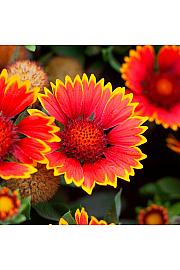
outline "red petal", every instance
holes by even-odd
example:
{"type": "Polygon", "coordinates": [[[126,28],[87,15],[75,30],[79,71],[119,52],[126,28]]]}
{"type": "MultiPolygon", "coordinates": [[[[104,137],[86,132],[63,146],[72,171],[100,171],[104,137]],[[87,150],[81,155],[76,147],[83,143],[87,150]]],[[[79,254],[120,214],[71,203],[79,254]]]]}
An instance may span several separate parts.
{"type": "Polygon", "coordinates": [[[2,103],[4,98],[5,90],[7,83],[6,84],[7,80],[7,71],[5,69],[1,72],[0,77],[0,111],[2,111],[2,107],[1,109],[2,105],[1,105],[2,103]]]}
{"type": "Polygon", "coordinates": [[[158,59],[159,69],[165,72],[172,71],[170,72],[180,76],[180,48],[177,46],[163,46],[159,51],[158,55],[158,59]]]}
{"type": "Polygon", "coordinates": [[[48,160],[48,168],[54,168],[59,166],[60,167],[64,164],[67,158],[62,152],[57,151],[53,151],[53,152],[47,154],[46,157],[48,160]]]}
{"type": "Polygon", "coordinates": [[[1,104],[1,109],[4,115],[11,117],[13,117],[25,110],[27,107],[36,101],[38,89],[36,88],[29,90],[29,86],[28,82],[25,83],[21,86],[19,86],[18,78],[15,77],[15,79],[10,79],[9,83],[6,88],[5,90],[4,97],[1,104]]]}
{"type": "Polygon", "coordinates": [[[71,80],[67,75],[66,78],[66,83],[64,87],[64,84],[60,81],[58,80],[57,88],[55,91],[55,96],[61,108],[66,115],[71,119],[76,119],[81,114],[81,110],[83,97],[82,84],[80,79],[77,75],[74,81],[74,86],[71,81],[71,80]]]}
{"type": "Polygon", "coordinates": [[[31,137],[45,141],[50,141],[48,142],[56,141],[60,141],[60,138],[53,133],[56,133],[60,129],[53,124],[54,118],[48,116],[42,113],[41,111],[37,110],[28,110],[28,111],[31,115],[24,118],[17,126],[17,130],[18,132],[31,137]]]}
{"type": "Polygon", "coordinates": [[[120,124],[112,129],[108,134],[108,141],[113,145],[118,145],[131,146],[138,145],[142,142],[143,144],[145,141],[146,140],[142,138],[144,137],[139,136],[145,129],[145,127],[140,127],[141,122],[142,124],[142,120],[139,116],[139,118],[131,118],[125,121],[124,121],[120,124]]]}
{"type": "Polygon", "coordinates": [[[91,75],[91,76],[88,83],[88,77],[84,74],[82,80],[83,87],[84,91],[84,97],[82,107],[82,115],[86,118],[92,115],[93,112],[95,112],[95,109],[98,104],[101,100],[103,85],[102,81],[96,84],[96,79],[94,75],[91,75]]]}
{"type": "Polygon", "coordinates": [[[107,222],[103,220],[98,221],[97,218],[96,218],[93,216],[91,216],[91,219],[89,225],[107,225],[107,222]]]}
{"type": "Polygon", "coordinates": [[[55,168],[55,175],[59,175],[65,173],[65,179],[68,184],[74,182],[75,184],[75,185],[79,186],[82,184],[83,178],[83,171],[81,165],[78,160],[77,160],[73,158],[68,158],[64,155],[62,153],[62,159],[63,165],[64,166],[55,168]]]}
{"type": "Polygon", "coordinates": [[[88,225],[88,215],[84,208],[82,208],[81,211],[81,213],[79,209],[76,210],[75,214],[75,218],[77,225],[88,225]]]}
{"type": "Polygon", "coordinates": [[[33,164],[34,161],[40,162],[44,162],[45,158],[43,154],[47,153],[50,149],[46,144],[41,141],[31,138],[24,138],[20,140],[14,145],[14,149],[13,153],[16,158],[21,162],[29,164],[33,164]]]}
{"type": "Polygon", "coordinates": [[[7,180],[13,178],[29,178],[31,174],[36,172],[37,170],[32,166],[26,164],[22,164],[14,162],[0,162],[0,177],[3,179],[7,180]]]}
{"type": "Polygon", "coordinates": [[[149,79],[149,75],[153,72],[154,66],[154,58],[155,60],[154,50],[152,46],[137,46],[136,52],[135,50],[130,50],[130,57],[125,57],[125,59],[126,63],[123,64],[121,70],[122,74],[122,78],[127,81],[126,86],[131,88],[135,93],[140,93],[142,90],[142,82],[147,80],[148,77],[149,79]]]}
{"type": "Polygon", "coordinates": [[[62,110],[58,102],[55,97],[49,90],[45,88],[45,94],[39,94],[38,97],[43,107],[48,113],[48,114],[53,116],[58,121],[63,124],[66,124],[67,122],[67,118],[63,111],[62,110]]]}
{"type": "Polygon", "coordinates": [[[107,184],[105,181],[105,174],[104,169],[102,165],[102,161],[98,161],[93,164],[87,163],[86,162],[83,166],[84,181],[82,187],[88,194],[91,194],[93,189],[95,185],[95,183],[97,183],[101,185],[105,185],[107,184]]]}
{"type": "Polygon", "coordinates": [[[102,116],[102,114],[107,103],[111,95],[112,87],[110,83],[109,83],[103,88],[103,92],[101,98],[98,103],[98,104],[94,110],[95,115],[95,119],[97,123],[101,120],[102,116]]]}
{"type": "Polygon", "coordinates": [[[104,129],[107,129],[115,126],[119,124],[123,121],[127,119],[132,115],[133,111],[133,105],[129,106],[129,104],[131,101],[131,95],[127,95],[123,100],[124,90],[125,89],[117,88],[113,93],[113,94],[109,100],[105,108],[101,119],[101,123],[104,129]]]}

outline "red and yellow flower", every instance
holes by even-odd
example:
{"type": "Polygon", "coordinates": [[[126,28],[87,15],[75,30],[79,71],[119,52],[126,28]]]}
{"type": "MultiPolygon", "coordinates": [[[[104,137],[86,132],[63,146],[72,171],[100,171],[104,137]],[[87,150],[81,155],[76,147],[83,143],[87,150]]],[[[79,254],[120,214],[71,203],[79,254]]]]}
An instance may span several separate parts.
{"type": "Polygon", "coordinates": [[[28,110],[29,115],[22,119],[18,117],[20,113],[24,111],[25,109],[36,101],[39,88],[29,89],[30,82],[28,81],[21,83],[18,77],[14,76],[9,79],[7,72],[5,68],[0,75],[0,178],[7,180],[11,178],[28,178],[33,173],[37,171],[33,165],[36,162],[44,163],[46,159],[45,160],[44,154],[49,152],[51,149],[45,142],[56,142],[60,140],[55,133],[60,129],[54,125],[54,117],[49,117],[40,111],[34,109],[28,110]]]}
{"type": "Polygon", "coordinates": [[[20,205],[20,200],[19,200],[17,191],[10,192],[12,191],[6,187],[4,187],[0,189],[0,220],[1,222],[11,218],[18,214],[19,209],[20,205]]]}
{"type": "Polygon", "coordinates": [[[122,78],[126,81],[126,85],[134,95],[133,100],[139,102],[139,105],[136,110],[139,115],[148,116],[150,121],[154,121],[158,124],[162,124],[164,128],[170,128],[176,131],[180,125],[180,46],[162,46],[156,57],[153,46],[137,46],[136,50],[130,50],[129,57],[125,57],[125,62],[120,70],[122,74],[122,78]]]}
{"type": "Polygon", "coordinates": [[[169,224],[169,220],[168,213],[167,209],[161,206],[154,204],[153,204],[148,207],[144,209],[141,209],[138,216],[138,223],[142,225],[162,225],[169,224]]]}
{"type": "Polygon", "coordinates": [[[62,127],[59,135],[61,142],[51,144],[52,151],[46,157],[48,161],[47,168],[49,169],[54,168],[55,176],[64,174],[66,183],[69,184],[73,182],[76,186],[81,186],[89,194],[91,194],[95,184],[117,186],[117,177],[129,181],[129,176],[134,174],[134,168],[141,169],[142,165],[139,161],[146,157],[137,146],[146,142],[146,140],[141,134],[148,128],[141,125],[147,120],[145,117],[135,116],[134,111],[137,104],[131,102],[133,95],[131,94],[125,95],[125,89],[120,87],[112,91],[112,87],[110,83],[104,85],[104,79],[97,82],[95,76],[91,75],[89,81],[85,73],[81,80],[78,74],[72,82],[68,75],[65,79],[65,85],[61,80],[56,80],[56,85],[51,83],[53,93],[45,87],[45,94],[38,94],[39,99],[45,110],[57,120],[62,127]]]}
{"type": "MultiPolygon", "coordinates": [[[[108,225],[106,221],[102,220],[97,220],[97,218],[93,216],[92,215],[89,222],[89,217],[87,212],[86,212],[84,208],[80,209],[82,210],[78,209],[76,210],[75,215],[75,219],[76,225],[108,225]]],[[[59,225],[69,225],[68,221],[64,218],[62,217],[59,221],[59,225]]]]}
{"type": "Polygon", "coordinates": [[[180,154],[180,141],[179,141],[174,137],[171,135],[167,138],[166,142],[167,140],[167,147],[170,148],[170,149],[178,154],[180,154]]]}

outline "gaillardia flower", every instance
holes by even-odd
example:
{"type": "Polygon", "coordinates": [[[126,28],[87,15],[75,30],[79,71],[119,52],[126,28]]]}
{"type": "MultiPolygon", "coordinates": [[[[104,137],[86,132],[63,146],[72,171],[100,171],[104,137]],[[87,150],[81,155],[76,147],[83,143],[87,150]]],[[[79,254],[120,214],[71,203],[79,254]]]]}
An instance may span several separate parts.
{"type": "Polygon", "coordinates": [[[73,83],[68,75],[65,79],[65,85],[61,80],[56,80],[56,85],[51,83],[53,94],[45,87],[45,94],[39,94],[39,99],[42,105],[47,112],[54,117],[62,128],[59,134],[62,142],[51,144],[52,152],[46,155],[48,161],[47,168],[49,169],[54,168],[54,172],[55,176],[65,174],[65,180],[67,184],[73,183],[77,186],[81,186],[89,194],[91,194],[95,184],[117,186],[117,177],[129,181],[129,175],[134,175],[134,168],[140,169],[142,166],[139,161],[146,157],[137,146],[142,144],[147,141],[141,134],[148,128],[141,126],[147,119],[143,117],[135,116],[134,111],[137,104],[131,103],[133,95],[131,94],[125,95],[125,88],[117,88],[112,93],[112,87],[110,83],[104,86],[104,79],[97,82],[95,76],[91,75],[90,79],[84,74],[81,80],[78,74],[75,78],[73,83]]]}
{"type": "Polygon", "coordinates": [[[154,121],[158,124],[162,124],[164,128],[170,128],[176,131],[180,125],[180,46],[162,46],[156,57],[153,46],[137,46],[136,50],[130,50],[130,56],[125,58],[125,62],[120,70],[122,73],[122,78],[126,81],[126,85],[134,94],[133,102],[134,101],[140,102],[136,110],[139,115],[149,116],[149,121],[154,121]]]}
{"type": "Polygon", "coordinates": [[[180,154],[180,141],[179,141],[174,137],[171,135],[167,138],[166,142],[167,140],[167,147],[170,148],[170,149],[178,154],[180,154]]]}
{"type": "Polygon", "coordinates": [[[55,177],[52,170],[47,170],[45,165],[41,164],[38,164],[37,167],[38,171],[36,173],[32,174],[30,178],[26,179],[11,179],[11,180],[7,182],[6,186],[10,188],[11,190],[15,190],[18,189],[20,193],[22,198],[25,198],[31,196],[31,204],[36,204],[38,203],[47,201],[53,197],[57,191],[60,183],[60,181],[59,177],[55,177]]]}
{"type": "MultiPolygon", "coordinates": [[[[76,210],[75,215],[75,224],[78,225],[108,225],[106,221],[102,220],[98,221],[96,217],[92,216],[91,217],[90,222],[89,219],[88,215],[84,208],[82,208],[81,211],[78,209],[76,210]]],[[[66,219],[62,217],[59,221],[59,225],[70,225],[66,219]]]]}
{"type": "Polygon", "coordinates": [[[4,187],[0,189],[0,221],[4,221],[11,218],[17,214],[19,210],[20,204],[20,200],[19,200],[17,191],[10,192],[12,191],[6,187],[4,187]]]}
{"type": "Polygon", "coordinates": [[[19,79],[16,75],[9,79],[5,68],[0,75],[0,178],[7,180],[11,178],[28,178],[33,173],[37,171],[33,165],[36,162],[44,163],[45,159],[44,154],[50,151],[49,147],[45,142],[59,141],[59,138],[54,134],[60,129],[54,125],[54,117],[49,117],[40,111],[36,110],[28,110],[29,115],[22,119],[18,116],[22,112],[30,105],[36,101],[39,89],[37,88],[29,89],[29,82],[20,83],[19,79]]]}
{"type": "Polygon", "coordinates": [[[7,70],[8,72],[9,77],[13,76],[14,75],[18,75],[19,79],[23,82],[29,80],[31,84],[31,88],[38,87],[40,88],[40,91],[43,91],[43,88],[48,85],[48,79],[47,75],[41,66],[34,61],[26,60],[20,60],[22,61],[17,61],[14,63],[8,66],[7,70]]]}
{"type": "Polygon", "coordinates": [[[142,225],[162,225],[169,224],[169,220],[168,213],[167,209],[163,207],[158,205],[152,204],[152,205],[144,209],[141,209],[138,216],[138,223],[142,225]]]}

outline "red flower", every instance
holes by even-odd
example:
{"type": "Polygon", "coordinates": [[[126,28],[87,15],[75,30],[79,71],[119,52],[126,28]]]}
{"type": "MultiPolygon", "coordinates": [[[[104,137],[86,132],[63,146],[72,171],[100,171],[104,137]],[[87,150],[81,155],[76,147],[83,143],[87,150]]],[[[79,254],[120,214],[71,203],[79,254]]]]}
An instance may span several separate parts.
{"type": "MultiPolygon", "coordinates": [[[[83,207],[81,210],[81,211],[78,209],[76,210],[75,215],[75,219],[76,225],[108,225],[106,221],[102,220],[98,221],[96,217],[92,216],[91,217],[90,221],[88,221],[89,218],[87,213],[83,207]]],[[[61,218],[59,221],[59,225],[69,225],[67,220],[65,218],[61,218]]]]}
{"type": "Polygon", "coordinates": [[[18,115],[22,112],[29,106],[35,102],[37,98],[38,88],[29,89],[30,82],[28,81],[21,83],[16,75],[9,79],[5,68],[0,75],[0,177],[6,180],[12,178],[28,178],[33,173],[37,171],[32,164],[35,162],[45,163],[45,159],[44,154],[50,151],[50,148],[43,140],[48,142],[59,141],[59,139],[54,133],[60,129],[53,124],[54,118],[46,116],[45,114],[37,110],[28,110],[29,115],[22,120],[18,119],[18,115]]]}
{"type": "Polygon", "coordinates": [[[10,192],[12,191],[6,187],[4,187],[0,189],[0,221],[4,221],[18,214],[19,209],[20,205],[20,200],[19,200],[17,191],[10,192]]]}
{"type": "Polygon", "coordinates": [[[141,135],[147,128],[140,125],[145,122],[146,118],[134,116],[134,111],[136,104],[131,103],[132,98],[132,94],[125,95],[125,88],[117,88],[112,93],[112,87],[110,83],[104,86],[104,80],[97,82],[95,76],[91,75],[90,79],[84,74],[82,79],[77,75],[73,83],[68,75],[66,77],[65,84],[59,80],[56,81],[56,85],[51,84],[53,93],[45,88],[45,94],[39,94],[39,99],[42,105],[47,111],[51,115],[61,124],[62,130],[59,134],[62,142],[51,144],[51,147],[54,151],[46,155],[48,162],[47,169],[54,168],[55,176],[65,174],[65,180],[67,184],[74,182],[75,185],[80,186],[88,193],[91,194],[95,184],[117,186],[117,176],[130,182],[129,175],[134,175],[134,168],[140,169],[142,166],[139,161],[146,157],[137,146],[143,144],[147,140],[141,135]]]}
{"type": "Polygon", "coordinates": [[[169,220],[168,213],[167,209],[161,206],[160,206],[153,204],[152,205],[144,209],[141,209],[138,216],[138,223],[142,225],[162,225],[169,224],[169,220]]]}
{"type": "Polygon", "coordinates": [[[176,131],[180,124],[180,46],[163,46],[159,51],[156,57],[153,46],[137,46],[136,50],[130,50],[130,56],[125,58],[125,62],[122,66],[121,70],[123,79],[126,80],[126,85],[134,94],[134,100],[140,103],[137,109],[137,113],[149,117],[149,121],[154,121],[155,119],[156,124],[162,124],[165,129],[169,127],[176,131]]]}

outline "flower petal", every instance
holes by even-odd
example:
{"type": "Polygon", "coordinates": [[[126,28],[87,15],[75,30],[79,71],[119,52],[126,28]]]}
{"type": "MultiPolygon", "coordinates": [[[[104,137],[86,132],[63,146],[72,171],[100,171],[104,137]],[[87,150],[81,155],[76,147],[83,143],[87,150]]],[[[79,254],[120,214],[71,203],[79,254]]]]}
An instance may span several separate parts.
{"type": "Polygon", "coordinates": [[[117,125],[123,121],[129,118],[133,113],[135,106],[132,102],[132,104],[130,103],[132,99],[132,94],[124,95],[125,88],[116,88],[111,97],[107,103],[107,104],[102,115],[101,122],[101,124],[104,129],[108,129],[113,127],[117,125]]]}
{"type": "Polygon", "coordinates": [[[82,107],[82,115],[86,118],[90,117],[95,110],[95,109],[100,101],[103,89],[104,81],[105,80],[102,80],[97,83],[96,84],[96,79],[94,75],[92,74],[90,77],[89,82],[86,74],[83,74],[82,81],[84,93],[84,97],[82,107]]]}
{"type": "Polygon", "coordinates": [[[5,89],[3,100],[1,102],[1,110],[5,116],[13,117],[25,110],[25,108],[32,104],[36,101],[39,88],[34,88],[30,90],[29,87],[30,87],[30,83],[31,82],[27,81],[21,84],[18,77],[14,76],[9,79],[9,80],[7,85],[5,89]]]}
{"type": "Polygon", "coordinates": [[[33,173],[37,172],[37,169],[30,165],[13,162],[0,162],[0,177],[5,180],[8,180],[12,178],[29,178],[33,173]]]}
{"type": "Polygon", "coordinates": [[[54,89],[55,93],[54,92],[57,102],[58,100],[59,105],[64,113],[66,114],[68,118],[72,119],[76,119],[80,114],[81,113],[81,109],[83,97],[83,92],[81,80],[79,76],[80,75],[77,75],[74,80],[74,82],[73,84],[69,76],[66,76],[65,81],[65,86],[62,81],[58,80],[56,82],[56,88],[54,89]]]}
{"type": "Polygon", "coordinates": [[[60,141],[60,139],[55,133],[60,130],[59,129],[53,122],[54,122],[54,117],[50,117],[46,115],[40,111],[35,109],[30,109],[28,111],[30,115],[24,118],[17,126],[17,131],[25,135],[45,141],[50,142],[56,142],[60,141]]]}
{"type": "Polygon", "coordinates": [[[82,208],[81,211],[81,213],[79,209],[76,210],[75,214],[75,218],[77,225],[88,225],[88,215],[84,208],[82,208]]]}
{"type": "Polygon", "coordinates": [[[48,113],[48,114],[53,116],[58,121],[63,124],[66,124],[67,122],[67,118],[65,114],[62,110],[58,102],[53,94],[46,88],[44,88],[45,94],[38,94],[38,98],[41,103],[41,104],[43,107],[48,113]]]}
{"type": "Polygon", "coordinates": [[[121,69],[120,70],[122,74],[122,78],[126,81],[125,85],[131,89],[134,93],[138,93],[142,92],[143,89],[142,84],[145,80],[146,81],[149,76],[153,71],[154,67],[154,58],[155,60],[154,48],[151,46],[137,46],[136,50],[130,50],[130,56],[124,59],[126,63],[123,64],[121,69]]]}
{"type": "MultiPolygon", "coordinates": [[[[83,181],[83,171],[81,165],[79,161],[73,158],[69,158],[67,157],[61,152],[56,157],[60,167],[56,167],[54,170],[54,175],[57,176],[63,174],[65,174],[64,177],[67,184],[69,184],[73,182],[76,186],[80,187],[83,181]],[[61,155],[61,160],[60,158],[61,155]]],[[[55,154],[54,157],[54,162],[56,161],[55,158],[55,154]]],[[[52,164],[51,162],[50,165],[52,164]]],[[[49,155],[48,156],[49,158],[49,155]]]]}
{"type": "Polygon", "coordinates": [[[46,159],[44,155],[45,154],[51,150],[50,147],[43,142],[39,140],[32,138],[24,138],[20,140],[14,145],[14,148],[13,155],[21,162],[29,164],[33,164],[34,162],[34,161],[42,163],[46,163],[46,159]]]}
{"type": "Polygon", "coordinates": [[[107,225],[107,222],[103,220],[98,221],[96,217],[92,216],[91,215],[91,219],[89,225],[107,225]]]}
{"type": "Polygon", "coordinates": [[[159,69],[164,72],[169,72],[170,69],[172,73],[173,72],[174,76],[175,74],[179,76],[180,76],[180,50],[179,46],[167,46],[169,45],[161,47],[161,48],[158,53],[158,61],[159,69]]]}

